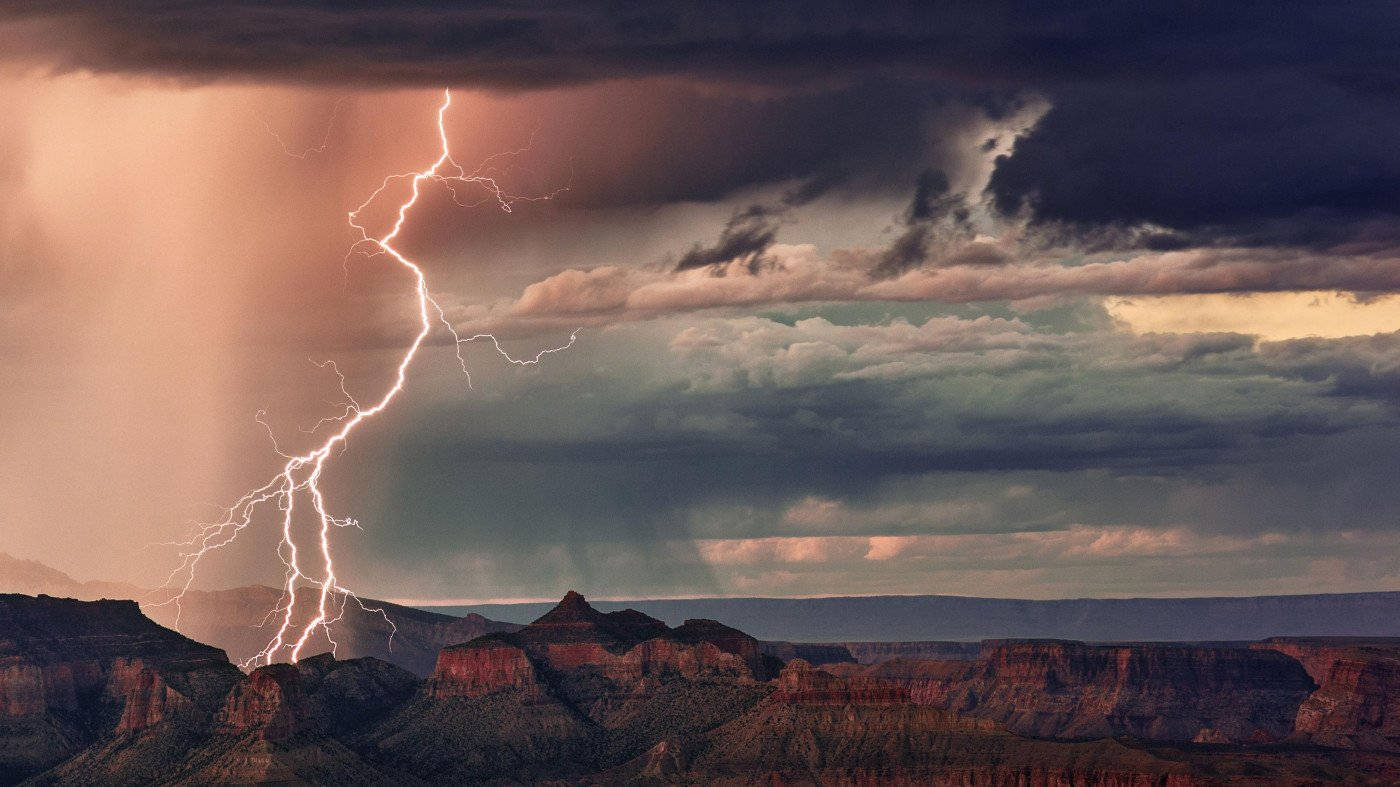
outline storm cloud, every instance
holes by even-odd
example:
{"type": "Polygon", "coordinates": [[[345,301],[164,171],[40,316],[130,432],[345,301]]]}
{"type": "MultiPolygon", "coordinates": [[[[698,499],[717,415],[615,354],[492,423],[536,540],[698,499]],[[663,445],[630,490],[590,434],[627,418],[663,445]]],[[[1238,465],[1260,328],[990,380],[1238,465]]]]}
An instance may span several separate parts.
{"type": "MultiPolygon", "coordinates": [[[[270,431],[290,445],[323,415],[338,380],[306,358],[334,359],[361,401],[381,391],[419,326],[401,268],[346,253],[344,215],[389,174],[426,166],[437,154],[433,109],[454,89],[443,132],[465,167],[484,160],[513,193],[553,197],[505,211],[472,210],[429,183],[401,236],[459,333],[495,332],[524,358],[581,328],[576,345],[535,368],[507,364],[482,345],[462,345],[475,387],[467,388],[446,330],[430,336],[395,409],[357,436],[327,482],[366,530],[346,531],[345,568],[369,594],[426,597],[550,595],[572,586],[609,595],[941,592],[953,587],[1002,596],[1393,589],[1400,416],[1400,228],[1400,11],[1391,3],[980,3],[575,4],[378,2],[0,3],[1,88],[14,111],[0,118],[0,216],[5,394],[22,419],[0,456],[17,544],[95,538],[66,568],[94,577],[137,532],[168,542],[190,496],[219,499],[276,456],[247,414],[266,409],[270,431]],[[328,140],[322,154],[289,160],[282,140],[328,140]],[[86,485],[90,498],[49,492],[86,485]]],[[[247,559],[221,577],[233,585],[281,564],[247,559]]],[[[373,224],[392,214],[389,192],[366,213],[373,224]]]]}
{"type": "MultiPolygon", "coordinates": [[[[1365,221],[1392,215],[1400,189],[1400,149],[1386,142],[1400,123],[1400,13],[1391,3],[1365,2],[1334,8],[1306,2],[1201,4],[1166,2],[1144,8],[1113,3],[776,3],[754,7],[651,3],[630,10],[602,2],[550,7],[504,2],[448,7],[427,3],[86,3],[9,3],[0,8],[0,40],[10,61],[46,69],[159,74],[182,80],[257,80],[368,85],[456,85],[521,90],[603,81],[663,77],[753,91],[758,102],[804,102],[837,127],[835,132],[790,112],[753,122],[729,136],[748,148],[767,138],[784,145],[761,145],[749,182],[820,175],[835,155],[847,172],[859,138],[839,131],[856,118],[876,139],[928,111],[927,98],[957,96],[995,113],[1028,91],[1045,95],[1054,106],[1039,129],[999,163],[990,188],[1001,211],[1029,210],[1039,222],[1118,226],[1146,223],[1182,230],[1194,241],[1336,245],[1354,238],[1365,221]],[[1267,222],[1295,218],[1303,223],[1285,231],[1267,222]],[[851,108],[852,94],[868,97],[864,113],[851,108]]],[[[886,145],[885,167],[910,164],[907,147],[886,145]]],[[[738,172],[706,198],[717,198],[745,185],[738,172]]],[[[910,235],[902,252],[917,257],[918,237],[910,235]]]]}

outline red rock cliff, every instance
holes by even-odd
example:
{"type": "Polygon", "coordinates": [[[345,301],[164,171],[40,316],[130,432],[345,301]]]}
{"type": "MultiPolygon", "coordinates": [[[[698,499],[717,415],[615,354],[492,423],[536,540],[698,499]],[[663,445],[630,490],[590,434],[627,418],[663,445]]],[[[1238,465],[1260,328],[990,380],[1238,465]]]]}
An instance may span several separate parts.
{"type": "Polygon", "coordinates": [[[1147,739],[1256,742],[1283,739],[1290,734],[1297,709],[1314,687],[1303,668],[1291,659],[1242,648],[1218,648],[1153,644],[1095,645],[1064,641],[987,641],[976,661],[894,662],[867,668],[865,674],[883,677],[907,687],[914,701],[1001,721],[1018,733],[1048,737],[1101,737],[1128,735],[1147,739]]]}
{"type": "Polygon", "coordinates": [[[909,694],[906,688],[881,679],[865,676],[839,677],[823,670],[816,669],[804,660],[796,659],[786,665],[775,681],[776,690],[770,697],[772,701],[809,705],[892,705],[909,703],[909,694]]]}
{"type": "Polygon", "coordinates": [[[531,696],[539,696],[543,691],[536,669],[522,648],[500,637],[485,636],[464,644],[447,647],[440,652],[436,666],[425,687],[429,696],[441,698],[457,696],[476,697],[502,690],[519,689],[531,696]]]}
{"type": "Polygon", "coordinates": [[[1299,661],[1320,686],[1299,707],[1295,723],[1296,737],[1315,743],[1338,747],[1400,751],[1400,638],[1271,638],[1252,647],[1285,653],[1299,661]]]}
{"type": "Polygon", "coordinates": [[[138,732],[185,712],[208,719],[228,687],[241,676],[219,650],[196,643],[143,617],[134,601],[88,601],[0,594],[0,719],[12,734],[32,734],[36,743],[0,753],[0,774],[21,775],[52,763],[101,736],[138,732]]]}

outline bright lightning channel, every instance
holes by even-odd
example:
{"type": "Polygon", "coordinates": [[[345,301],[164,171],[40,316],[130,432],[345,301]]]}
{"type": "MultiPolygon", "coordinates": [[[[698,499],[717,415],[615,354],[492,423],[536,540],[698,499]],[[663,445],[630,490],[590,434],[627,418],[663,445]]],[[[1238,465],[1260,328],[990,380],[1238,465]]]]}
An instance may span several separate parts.
{"type": "MultiPolygon", "coordinates": [[[[193,582],[198,565],[206,555],[233,542],[264,506],[273,505],[280,513],[281,538],[276,552],[286,568],[282,597],[266,618],[280,621],[277,630],[262,650],[243,663],[245,669],[273,662],[283,655],[294,664],[317,631],[323,632],[336,650],[330,627],[342,618],[351,598],[365,611],[381,615],[391,628],[390,643],[395,626],[383,609],[367,607],[341,583],[333,561],[331,537],[334,528],[359,526],[355,519],[333,516],[320,485],[328,460],[358,426],[387,409],[405,386],[409,368],[436,323],[444,326],[453,338],[457,358],[470,386],[471,380],[462,351],[462,344],[488,339],[498,354],[514,365],[535,365],[548,355],[566,350],[576,342],[578,330],[571,333],[566,344],[540,351],[532,358],[511,357],[492,333],[461,337],[431,293],[423,269],[394,246],[426,184],[445,186],[455,202],[465,207],[456,188],[463,186],[479,186],[488,195],[478,203],[494,200],[500,209],[510,213],[515,202],[551,199],[564,189],[535,198],[508,195],[488,168],[495,156],[468,173],[452,156],[443,120],[452,102],[451,90],[445,90],[436,115],[441,154],[427,170],[387,176],[362,204],[347,213],[347,223],[358,235],[347,255],[387,256],[413,275],[420,328],[397,365],[393,385],[375,402],[364,407],[346,392],[344,377],[331,361],[319,365],[331,368],[340,380],[344,409],[340,415],[323,418],[306,432],[313,433],[329,423],[338,426],[315,450],[296,455],[283,452],[273,439],[274,450],[287,460],[278,474],[225,509],[219,521],[201,525],[194,537],[180,544],[180,562],[161,587],[179,590],[156,606],[174,604],[178,626],[181,602],[193,582]],[[399,204],[392,228],[380,238],[372,236],[359,217],[393,183],[409,179],[411,190],[407,200],[399,204]],[[300,500],[311,507],[317,527],[317,558],[306,561],[292,531],[300,500]],[[300,584],[315,595],[316,613],[300,626],[293,622],[300,584]]],[[[267,427],[264,413],[258,412],[257,421],[267,427]]]]}

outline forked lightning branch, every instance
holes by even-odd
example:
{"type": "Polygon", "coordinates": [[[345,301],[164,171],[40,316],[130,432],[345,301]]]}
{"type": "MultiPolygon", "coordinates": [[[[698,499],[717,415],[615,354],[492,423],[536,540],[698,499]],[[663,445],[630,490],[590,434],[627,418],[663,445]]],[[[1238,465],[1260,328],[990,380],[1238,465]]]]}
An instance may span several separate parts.
{"type": "Polygon", "coordinates": [[[322,419],[312,431],[328,426],[334,430],[314,449],[302,454],[277,453],[286,459],[279,473],[226,508],[218,521],[201,524],[192,538],[180,543],[179,563],[162,586],[176,590],[172,596],[156,605],[175,604],[178,624],[180,601],[193,585],[200,562],[211,553],[230,544],[266,510],[271,510],[282,531],[276,554],[286,568],[280,603],[268,614],[278,627],[262,650],[244,663],[246,669],[279,660],[297,661],[315,634],[321,630],[335,649],[330,626],[341,618],[350,600],[394,626],[382,609],[365,607],[336,572],[332,540],[338,528],[359,526],[355,519],[334,514],[321,485],[329,462],[358,426],[385,411],[405,388],[410,368],[428,336],[439,325],[451,335],[458,362],[471,383],[462,349],[463,344],[487,339],[496,353],[514,365],[532,365],[575,344],[576,330],[564,345],[543,350],[528,358],[516,358],[507,353],[493,334],[460,335],[431,293],[424,270],[397,247],[411,212],[427,187],[444,187],[459,206],[468,207],[490,201],[509,213],[517,202],[551,199],[558,191],[534,198],[509,195],[489,168],[491,158],[469,172],[453,158],[444,121],[452,102],[451,91],[446,89],[436,115],[441,155],[425,170],[389,175],[362,203],[348,213],[347,222],[357,235],[348,253],[387,258],[412,274],[418,321],[418,331],[398,362],[392,384],[374,402],[363,405],[345,391],[344,379],[336,369],[346,401],[343,413],[322,419]],[[393,183],[409,181],[409,197],[398,205],[390,230],[376,238],[361,221],[361,214],[377,203],[393,183]],[[299,595],[311,594],[315,608],[308,620],[295,621],[299,595]],[[309,517],[316,537],[309,545],[298,539],[295,529],[301,517],[309,517]],[[463,202],[461,188],[480,188],[486,196],[474,202],[463,202]]]}

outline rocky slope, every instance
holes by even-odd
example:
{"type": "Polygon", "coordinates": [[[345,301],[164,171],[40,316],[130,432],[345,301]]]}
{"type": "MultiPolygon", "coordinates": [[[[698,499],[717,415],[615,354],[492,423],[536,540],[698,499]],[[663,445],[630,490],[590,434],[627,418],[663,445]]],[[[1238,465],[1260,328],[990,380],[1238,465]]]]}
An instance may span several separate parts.
{"type": "Polygon", "coordinates": [[[1328,757],[1309,752],[1251,752],[1147,747],[1113,739],[1079,742],[1050,741],[1016,736],[994,721],[967,717],[931,707],[898,701],[900,686],[872,692],[872,677],[840,678],[796,660],[776,679],[780,688],[740,716],[698,737],[663,737],[644,754],[602,775],[595,783],[694,784],[1099,785],[1158,785],[1181,787],[1227,783],[1267,784],[1348,781],[1379,784],[1394,776],[1395,761],[1383,756],[1328,757]]]}
{"type": "MultiPolygon", "coordinates": [[[[842,663],[821,670],[797,658],[780,668],[751,636],[712,620],[692,620],[675,629],[633,610],[602,613],[574,594],[520,631],[493,633],[443,649],[427,681],[374,657],[339,661],[327,654],[240,674],[219,653],[151,623],[130,604],[0,596],[3,718],[0,751],[10,756],[0,781],[47,785],[265,783],[296,784],[632,783],[725,784],[1191,785],[1229,783],[1397,783],[1400,755],[1374,750],[1378,738],[1351,736],[1337,744],[1315,732],[1283,731],[1299,739],[1260,747],[1248,741],[1283,717],[1302,721],[1313,683],[1297,660],[1276,650],[1145,645],[1092,646],[1065,642],[988,642],[976,660],[842,663]],[[1227,745],[1183,742],[1201,729],[1225,730],[1247,742],[1227,745]],[[1093,740],[1053,740],[1039,735],[1082,736],[1093,740]]],[[[1328,667],[1336,686],[1370,694],[1376,684],[1341,677],[1355,654],[1336,654],[1328,667]]],[[[1345,718],[1391,718],[1363,704],[1345,718]]]]}
{"type": "Polygon", "coordinates": [[[86,601],[0,594],[0,783],[45,769],[104,736],[138,733],[168,720],[207,715],[242,674],[228,663],[223,653],[154,624],[130,601],[86,601]]]}
{"type": "Polygon", "coordinates": [[[371,765],[343,742],[402,707],[418,689],[419,680],[400,668],[373,658],[338,661],[326,653],[292,664],[274,664],[254,671],[234,684],[206,722],[179,726],[164,722],[140,734],[117,734],[33,780],[35,784],[231,784],[276,783],[377,784],[387,782],[386,773],[371,765]]]}

